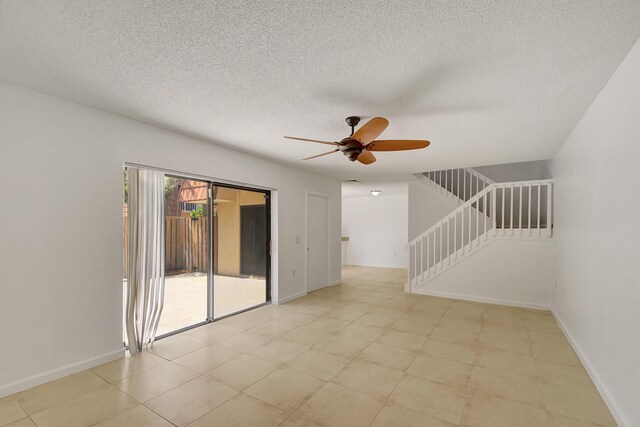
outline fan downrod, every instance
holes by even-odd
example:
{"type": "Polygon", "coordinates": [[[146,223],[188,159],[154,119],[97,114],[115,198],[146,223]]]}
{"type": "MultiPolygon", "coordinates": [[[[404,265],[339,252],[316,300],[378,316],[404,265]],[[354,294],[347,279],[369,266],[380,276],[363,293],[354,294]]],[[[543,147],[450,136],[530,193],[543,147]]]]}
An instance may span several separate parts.
{"type": "Polygon", "coordinates": [[[361,119],[359,116],[350,116],[345,119],[345,120],[349,127],[350,125],[351,129],[351,135],[355,134],[354,133],[354,129],[359,123],[361,119]]]}

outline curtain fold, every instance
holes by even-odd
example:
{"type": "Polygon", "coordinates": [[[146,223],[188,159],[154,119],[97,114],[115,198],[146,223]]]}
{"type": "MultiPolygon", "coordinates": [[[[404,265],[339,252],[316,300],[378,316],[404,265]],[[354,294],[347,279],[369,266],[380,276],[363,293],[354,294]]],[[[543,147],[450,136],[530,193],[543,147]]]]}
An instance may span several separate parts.
{"type": "Polygon", "coordinates": [[[126,330],[131,355],[142,351],[154,342],[163,307],[165,282],[164,271],[164,229],[164,173],[156,171],[127,167],[129,232],[128,243],[128,263],[126,315],[126,330]]]}

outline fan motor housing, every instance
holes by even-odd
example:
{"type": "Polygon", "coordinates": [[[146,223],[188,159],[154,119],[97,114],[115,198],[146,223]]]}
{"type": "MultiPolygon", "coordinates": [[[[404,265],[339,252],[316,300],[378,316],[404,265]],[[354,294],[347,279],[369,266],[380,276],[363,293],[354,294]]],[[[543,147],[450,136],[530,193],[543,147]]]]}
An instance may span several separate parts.
{"type": "Polygon", "coordinates": [[[361,143],[353,139],[349,138],[345,138],[339,142],[344,146],[340,149],[344,155],[349,158],[350,161],[356,161],[358,157],[363,151],[363,147],[361,143]]]}

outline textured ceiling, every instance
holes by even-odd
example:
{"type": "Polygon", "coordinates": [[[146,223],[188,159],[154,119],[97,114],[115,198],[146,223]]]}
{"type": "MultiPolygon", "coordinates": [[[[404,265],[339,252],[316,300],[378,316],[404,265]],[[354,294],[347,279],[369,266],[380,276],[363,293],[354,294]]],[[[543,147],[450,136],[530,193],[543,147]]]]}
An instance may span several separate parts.
{"type": "Polygon", "coordinates": [[[398,180],[407,173],[439,168],[524,161],[550,157],[566,137],[640,35],[640,0],[458,1],[174,1],[0,0],[0,79],[264,156],[341,179],[398,180]],[[302,163],[298,159],[326,151],[325,146],[281,139],[285,135],[337,140],[349,134],[344,119],[347,115],[384,116],[391,121],[384,138],[428,138],[433,145],[419,152],[381,153],[371,167],[351,163],[338,154],[302,163]]]}

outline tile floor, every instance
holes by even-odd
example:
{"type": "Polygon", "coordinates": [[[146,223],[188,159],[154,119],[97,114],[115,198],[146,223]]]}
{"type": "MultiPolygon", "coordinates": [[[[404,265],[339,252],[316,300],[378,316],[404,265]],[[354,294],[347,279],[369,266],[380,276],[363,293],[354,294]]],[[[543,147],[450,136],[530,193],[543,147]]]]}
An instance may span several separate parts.
{"type": "Polygon", "coordinates": [[[572,349],[549,313],[405,294],[403,290],[406,271],[348,266],[343,272],[343,285],[323,289],[281,306],[267,306],[157,342],[152,350],[136,357],[128,357],[0,399],[0,425],[21,426],[279,426],[589,426],[616,424],[572,349]]]}

